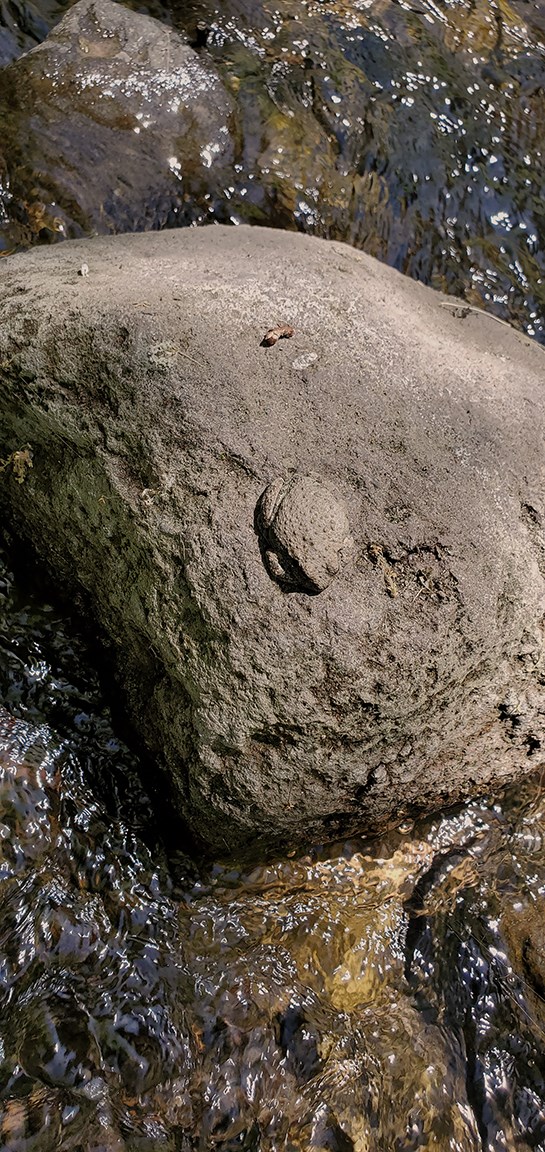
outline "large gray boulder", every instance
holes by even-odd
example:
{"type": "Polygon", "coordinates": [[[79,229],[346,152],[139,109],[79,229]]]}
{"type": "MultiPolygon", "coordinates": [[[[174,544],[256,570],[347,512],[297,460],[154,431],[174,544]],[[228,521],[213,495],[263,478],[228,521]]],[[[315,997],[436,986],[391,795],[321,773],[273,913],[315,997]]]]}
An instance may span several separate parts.
{"type": "Polygon", "coordinates": [[[12,531],[31,543],[45,565],[110,644],[112,666],[136,732],[164,770],[165,787],[199,841],[213,851],[272,850],[385,825],[498,785],[542,765],[545,734],[544,351],[525,337],[479,313],[457,314],[438,295],[339,243],[258,229],[213,228],[73,242],[5,260],[0,271],[1,512],[12,531]],[[277,323],[292,325],[296,333],[265,348],[261,338],[277,323]]]}

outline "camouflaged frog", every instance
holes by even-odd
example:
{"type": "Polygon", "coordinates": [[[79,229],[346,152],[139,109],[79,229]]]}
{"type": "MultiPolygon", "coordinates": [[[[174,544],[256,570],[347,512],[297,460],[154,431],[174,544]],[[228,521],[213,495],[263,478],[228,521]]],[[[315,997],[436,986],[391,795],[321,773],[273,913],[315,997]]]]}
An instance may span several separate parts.
{"type": "Polygon", "coordinates": [[[270,576],[287,590],[297,590],[316,595],[325,589],[339,571],[343,557],[343,551],[352,545],[347,514],[343,505],[320,479],[297,473],[288,477],[279,477],[271,482],[260,497],[257,509],[257,523],[263,558],[270,576]]]}

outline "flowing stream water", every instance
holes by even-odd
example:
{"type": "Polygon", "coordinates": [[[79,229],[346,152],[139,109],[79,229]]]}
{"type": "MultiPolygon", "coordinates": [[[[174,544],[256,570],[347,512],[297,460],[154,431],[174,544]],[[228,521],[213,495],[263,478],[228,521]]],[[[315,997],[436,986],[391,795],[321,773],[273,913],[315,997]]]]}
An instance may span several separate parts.
{"type": "Polygon", "coordinates": [[[545,798],[539,778],[494,802],[475,802],[371,842],[353,840],[248,870],[217,865],[204,872],[182,854],[183,845],[161,843],[154,813],[130,752],[116,735],[90,652],[57,610],[15,582],[4,560],[0,577],[0,1145],[10,1152],[147,1152],[319,1150],[330,1152],[382,1152],[545,1149],[545,798]]]}
{"type": "MultiPolygon", "coordinates": [[[[491,1152],[545,1150],[545,798],[540,777],[490,803],[481,800],[370,842],[353,840],[247,871],[219,865],[204,873],[174,844],[161,842],[153,802],[143,788],[135,759],[116,733],[91,653],[57,610],[13,578],[2,560],[0,589],[0,1148],[12,1152],[148,1152],[277,1152],[407,1152],[418,1149],[491,1152]]],[[[545,137],[545,15],[542,3],[474,0],[281,3],[258,8],[240,1],[216,10],[204,1],[171,8],[141,7],[185,29],[205,23],[208,50],[239,102],[244,146],[234,185],[209,209],[214,218],[257,219],[347,239],[410,273],[519,323],[539,340],[543,338],[545,224],[542,150],[545,137]],[[299,169],[316,154],[323,132],[333,147],[330,186],[319,197],[299,169]]],[[[41,40],[66,5],[0,1],[0,62],[41,40]]]]}
{"type": "MultiPolygon", "coordinates": [[[[187,115],[176,139],[176,111],[165,118],[165,90],[173,111],[184,105],[184,83],[165,67],[155,77],[145,70],[139,84],[120,78],[96,45],[91,76],[77,34],[51,75],[41,72],[40,55],[24,70],[0,69],[0,256],[26,246],[95,232],[128,231],[210,222],[267,224],[349,242],[413,277],[507,320],[545,343],[545,5],[542,0],[221,0],[186,0],[165,5],[155,0],[132,5],[177,29],[217,72],[234,110],[227,124],[202,141],[187,115]],[[111,85],[118,92],[117,120],[111,85]]],[[[35,45],[71,5],[69,0],[0,0],[0,63],[35,45]]]]}

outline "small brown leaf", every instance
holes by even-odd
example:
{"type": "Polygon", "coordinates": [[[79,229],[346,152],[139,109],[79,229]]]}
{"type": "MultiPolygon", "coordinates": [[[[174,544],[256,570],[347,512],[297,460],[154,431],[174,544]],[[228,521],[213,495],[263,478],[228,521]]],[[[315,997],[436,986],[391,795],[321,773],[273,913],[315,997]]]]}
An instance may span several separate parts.
{"type": "Polygon", "coordinates": [[[261,343],[261,346],[268,347],[273,346],[280,338],[291,338],[294,334],[294,328],[289,325],[277,325],[268,330],[261,343]]]}

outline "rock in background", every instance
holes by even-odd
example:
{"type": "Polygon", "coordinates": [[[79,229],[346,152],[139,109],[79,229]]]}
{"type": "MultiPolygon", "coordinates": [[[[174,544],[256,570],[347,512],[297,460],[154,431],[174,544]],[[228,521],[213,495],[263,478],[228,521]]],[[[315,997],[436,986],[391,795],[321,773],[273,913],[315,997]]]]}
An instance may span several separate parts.
{"type": "MultiPolygon", "coordinates": [[[[354,0],[278,0],[273,9],[263,0],[188,0],[175,6],[148,0],[137,15],[109,0],[79,0],[39,48],[0,73],[0,252],[87,234],[146,230],[210,221],[264,224],[346,241],[419,280],[491,310],[545,341],[545,247],[542,142],[545,132],[545,19],[540,7],[514,0],[492,10],[487,0],[462,0],[439,8],[430,0],[414,6],[379,0],[365,6],[354,0]]],[[[12,0],[9,6],[0,2],[0,63],[43,38],[70,0],[12,0]]]]}
{"type": "Polygon", "coordinates": [[[545,729],[543,642],[545,610],[543,350],[487,317],[443,307],[439,296],[343,245],[265,230],[215,228],[77,242],[13,257],[1,280],[2,514],[108,640],[131,722],[164,771],[165,788],[200,842],[215,852],[268,851],[384,825],[492,787],[540,766],[545,729]],[[276,323],[293,325],[295,335],[263,348],[262,337],[276,323]]]}
{"type": "Polygon", "coordinates": [[[0,177],[4,168],[4,211],[11,224],[4,243],[18,245],[101,232],[135,231],[187,224],[206,216],[211,197],[221,196],[234,159],[233,103],[210,62],[200,58],[177,33],[150,17],[140,15],[108,0],[86,0],[72,8],[44,42],[0,74],[0,102],[2,106],[3,140],[0,146],[0,177]]]}

